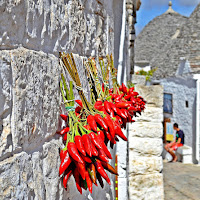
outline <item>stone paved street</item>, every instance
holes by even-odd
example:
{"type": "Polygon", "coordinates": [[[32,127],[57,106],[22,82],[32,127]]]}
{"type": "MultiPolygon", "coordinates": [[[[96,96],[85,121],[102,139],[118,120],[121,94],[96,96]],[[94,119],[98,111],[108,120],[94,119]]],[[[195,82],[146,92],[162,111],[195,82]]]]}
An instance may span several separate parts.
{"type": "Polygon", "coordinates": [[[179,162],[175,163],[168,163],[164,162],[164,184],[165,196],[165,200],[200,200],[200,166],[198,165],[183,164],[179,162]]]}

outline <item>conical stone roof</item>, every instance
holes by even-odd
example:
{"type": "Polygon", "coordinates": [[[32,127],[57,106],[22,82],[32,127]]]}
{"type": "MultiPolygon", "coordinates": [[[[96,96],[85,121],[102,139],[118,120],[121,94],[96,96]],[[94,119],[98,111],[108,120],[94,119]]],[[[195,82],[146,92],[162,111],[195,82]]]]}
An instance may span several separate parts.
{"type": "Polygon", "coordinates": [[[191,67],[193,73],[200,73],[200,3],[193,12],[189,18],[183,16],[175,12],[167,12],[151,21],[143,30],[136,39],[135,48],[135,62],[148,61],[152,67],[158,67],[158,69],[155,73],[155,78],[159,79],[175,75],[175,74],[180,63],[180,58],[184,57],[189,60],[191,67]]]}
{"type": "Polygon", "coordinates": [[[148,61],[150,62],[154,57],[158,55],[163,48],[167,45],[171,39],[177,32],[187,20],[187,17],[183,16],[176,12],[169,5],[169,9],[163,14],[162,15],[155,18],[150,22],[148,23],[137,37],[135,41],[135,62],[144,61],[148,61]]]}
{"type": "Polygon", "coordinates": [[[175,75],[175,73],[180,63],[180,57],[184,57],[189,60],[192,72],[195,73],[199,73],[200,71],[200,3],[188,19],[182,26],[177,37],[176,38],[169,41],[168,45],[164,47],[158,56],[154,56],[151,60],[151,66],[154,67],[158,66],[159,68],[156,72],[154,77],[158,79],[162,78],[175,75]]]}

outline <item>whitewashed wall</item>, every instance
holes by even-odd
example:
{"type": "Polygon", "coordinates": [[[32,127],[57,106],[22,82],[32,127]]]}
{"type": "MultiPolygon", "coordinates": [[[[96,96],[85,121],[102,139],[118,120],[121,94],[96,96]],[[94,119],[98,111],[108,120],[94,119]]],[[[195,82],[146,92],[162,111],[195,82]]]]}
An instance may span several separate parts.
{"type": "Polygon", "coordinates": [[[164,116],[171,119],[171,123],[178,123],[180,128],[184,131],[185,135],[185,144],[193,148],[193,161],[195,160],[195,156],[196,134],[196,82],[192,77],[188,76],[189,77],[179,77],[181,78],[175,77],[161,80],[161,84],[163,85],[164,89],[164,93],[167,93],[172,94],[173,98],[173,112],[174,113],[170,114],[165,113],[164,116]],[[186,107],[186,101],[188,101],[188,107],[186,107]]]}

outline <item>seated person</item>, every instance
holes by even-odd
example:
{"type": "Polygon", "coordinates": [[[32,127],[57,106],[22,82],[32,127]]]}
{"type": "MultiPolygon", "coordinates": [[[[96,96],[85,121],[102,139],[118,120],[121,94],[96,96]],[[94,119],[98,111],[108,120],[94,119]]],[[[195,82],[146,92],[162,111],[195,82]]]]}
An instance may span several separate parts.
{"type": "Polygon", "coordinates": [[[184,145],[184,135],[183,131],[178,128],[178,124],[176,123],[174,123],[173,127],[175,131],[176,129],[176,138],[173,142],[166,144],[164,148],[165,148],[165,150],[171,154],[173,158],[173,162],[176,162],[177,161],[177,157],[174,152],[175,150],[176,152],[177,148],[184,145]]]}

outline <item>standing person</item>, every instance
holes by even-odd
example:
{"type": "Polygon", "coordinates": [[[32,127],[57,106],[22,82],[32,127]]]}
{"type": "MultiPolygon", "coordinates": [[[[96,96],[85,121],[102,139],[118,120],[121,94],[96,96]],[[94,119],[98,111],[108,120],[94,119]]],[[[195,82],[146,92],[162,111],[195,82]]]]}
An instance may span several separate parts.
{"type": "Polygon", "coordinates": [[[176,162],[177,161],[177,157],[174,152],[175,150],[176,152],[177,148],[184,145],[184,135],[183,131],[179,129],[179,127],[177,123],[174,123],[173,128],[175,131],[176,129],[176,138],[173,142],[166,144],[164,148],[165,148],[165,150],[171,154],[173,158],[173,162],[176,162]]]}

